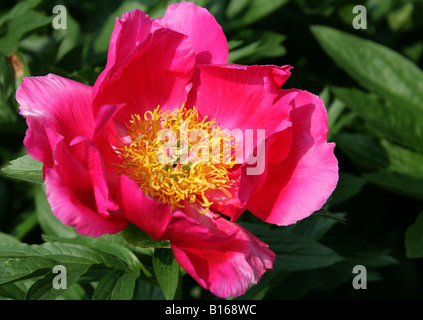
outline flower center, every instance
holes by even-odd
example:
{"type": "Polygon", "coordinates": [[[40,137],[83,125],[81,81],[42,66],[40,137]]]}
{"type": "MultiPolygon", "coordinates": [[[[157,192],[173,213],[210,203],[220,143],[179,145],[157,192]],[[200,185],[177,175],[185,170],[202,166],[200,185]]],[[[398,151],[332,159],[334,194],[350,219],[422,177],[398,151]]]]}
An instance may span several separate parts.
{"type": "Polygon", "coordinates": [[[143,117],[137,114],[132,115],[131,120],[126,124],[128,143],[124,144],[120,142],[116,151],[123,161],[118,166],[118,173],[127,175],[138,184],[145,194],[160,202],[169,203],[173,209],[184,206],[185,199],[191,203],[197,202],[205,209],[201,212],[206,212],[212,204],[207,198],[205,192],[212,190],[221,190],[226,193],[231,183],[229,171],[235,164],[233,137],[216,125],[215,120],[207,121],[207,117],[201,119],[195,107],[188,109],[184,106],[171,112],[162,110],[158,107],[153,111],[146,111],[143,117]]]}

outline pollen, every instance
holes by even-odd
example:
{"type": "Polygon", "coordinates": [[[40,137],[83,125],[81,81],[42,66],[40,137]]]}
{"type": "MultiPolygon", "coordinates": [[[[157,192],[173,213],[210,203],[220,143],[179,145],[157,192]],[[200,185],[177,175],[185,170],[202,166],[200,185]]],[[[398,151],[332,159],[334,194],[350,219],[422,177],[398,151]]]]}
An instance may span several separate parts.
{"type": "Polygon", "coordinates": [[[206,196],[207,191],[218,190],[228,193],[226,189],[231,185],[230,171],[237,162],[233,152],[235,147],[233,137],[227,131],[220,129],[215,120],[208,120],[207,116],[201,118],[195,107],[186,108],[185,104],[180,108],[173,111],[163,110],[159,106],[152,111],[147,111],[144,115],[134,114],[126,125],[125,144],[121,139],[115,151],[121,157],[121,163],[117,164],[119,174],[125,174],[138,184],[145,194],[160,202],[170,204],[172,209],[183,208],[187,202],[201,204],[201,213],[206,212],[213,203],[208,200],[206,196]]]}

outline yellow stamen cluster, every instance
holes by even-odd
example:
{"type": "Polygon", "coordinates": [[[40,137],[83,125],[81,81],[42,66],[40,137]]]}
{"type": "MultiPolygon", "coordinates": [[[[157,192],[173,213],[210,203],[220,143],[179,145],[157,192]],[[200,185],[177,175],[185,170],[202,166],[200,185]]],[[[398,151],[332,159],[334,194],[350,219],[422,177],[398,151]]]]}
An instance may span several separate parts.
{"type": "Polygon", "coordinates": [[[177,207],[184,207],[184,201],[187,200],[192,203],[198,202],[202,207],[205,213],[212,204],[204,194],[210,190],[221,190],[227,193],[225,189],[229,187],[230,180],[228,170],[234,166],[235,160],[233,153],[233,137],[221,130],[214,120],[208,122],[206,117],[200,120],[199,112],[194,108],[188,109],[184,106],[171,112],[162,110],[158,107],[152,111],[147,111],[142,118],[139,114],[133,115],[126,127],[129,144],[120,143],[116,151],[123,161],[118,166],[118,172],[128,176],[139,185],[145,194],[160,202],[169,203],[173,209],[177,207]]]}

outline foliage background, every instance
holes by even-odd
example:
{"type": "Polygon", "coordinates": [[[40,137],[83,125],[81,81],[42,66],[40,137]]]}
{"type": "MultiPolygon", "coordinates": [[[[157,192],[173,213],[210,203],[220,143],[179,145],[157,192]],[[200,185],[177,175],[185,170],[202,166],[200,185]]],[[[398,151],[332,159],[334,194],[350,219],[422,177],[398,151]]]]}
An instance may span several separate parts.
{"type": "MultiPolygon", "coordinates": [[[[423,52],[423,0],[369,0],[360,2],[345,0],[200,0],[194,2],[210,10],[222,26],[229,42],[231,63],[293,65],[292,75],[284,86],[304,89],[320,95],[328,109],[330,132],[328,139],[337,143],[336,152],[340,166],[340,183],[324,209],[294,226],[275,228],[262,224],[247,213],[240,222],[269,245],[278,255],[274,270],[267,272],[259,283],[239,299],[422,299],[423,213],[423,73],[421,69],[423,52]],[[367,269],[367,290],[355,290],[352,286],[354,265],[364,265],[367,269]],[[367,10],[367,29],[355,30],[352,25],[355,4],[363,4],[367,10]]],[[[22,144],[26,128],[25,122],[18,114],[14,93],[23,76],[45,75],[50,72],[92,85],[106,63],[108,43],[116,16],[138,7],[154,18],[163,15],[167,5],[176,1],[150,0],[132,0],[54,1],[26,0],[22,1],[1,1],[0,9],[0,159],[3,172],[0,182],[0,298],[5,299],[215,299],[174,264],[168,249],[141,248],[126,243],[119,234],[92,239],[76,235],[73,229],[63,226],[52,216],[41,184],[32,182],[40,180],[38,164],[25,157],[9,165],[11,161],[26,154],[22,144]],[[69,268],[68,290],[51,290],[51,266],[61,263],[69,268]],[[53,7],[59,3],[67,7],[67,30],[52,29],[53,7]]]]}

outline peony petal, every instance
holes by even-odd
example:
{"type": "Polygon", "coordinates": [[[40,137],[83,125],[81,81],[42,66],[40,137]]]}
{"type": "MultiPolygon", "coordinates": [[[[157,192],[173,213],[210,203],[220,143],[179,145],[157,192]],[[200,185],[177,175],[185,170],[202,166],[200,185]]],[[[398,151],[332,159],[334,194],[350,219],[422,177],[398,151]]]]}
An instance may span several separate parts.
{"type": "MultiPolygon", "coordinates": [[[[247,208],[258,217],[267,222],[279,225],[289,225],[310,215],[322,207],[335,188],[338,180],[338,164],[333,152],[335,144],[326,142],[326,135],[328,131],[326,110],[322,102],[318,97],[307,92],[298,90],[298,94],[293,103],[294,108],[291,113],[292,129],[292,141],[290,151],[286,158],[277,163],[267,162],[267,169],[266,174],[258,178],[262,180],[259,184],[252,177],[249,182],[245,175],[240,179],[247,179],[242,182],[247,189],[254,184],[262,186],[254,191],[249,190],[248,194],[253,194],[248,201],[247,208]]],[[[270,145],[268,159],[274,159],[271,154],[278,151],[279,139],[275,139],[276,145],[270,145]]],[[[246,199],[242,194],[241,198],[246,199]]]]}
{"type": "Polygon", "coordinates": [[[71,142],[72,152],[74,156],[78,155],[78,160],[86,169],[92,190],[96,203],[97,212],[104,217],[110,217],[110,211],[115,211],[119,209],[118,205],[111,197],[109,190],[108,181],[106,180],[104,167],[103,163],[103,159],[93,142],[83,137],[77,137],[71,142]]]}
{"type": "Polygon", "coordinates": [[[186,36],[168,29],[160,29],[148,35],[145,40],[137,45],[136,50],[127,63],[121,66],[117,76],[107,79],[98,79],[95,85],[98,90],[94,97],[94,109],[96,114],[103,105],[119,105],[125,103],[126,105],[117,116],[120,122],[125,123],[130,120],[131,114],[143,114],[148,110],[152,110],[159,105],[165,108],[173,109],[181,107],[187,96],[187,92],[190,87],[189,82],[193,73],[195,60],[191,42],[186,36]]]}
{"type": "Polygon", "coordinates": [[[256,164],[258,174],[263,173],[264,167],[259,165],[264,162],[260,159],[265,147],[264,140],[275,132],[283,130],[292,125],[289,119],[290,102],[298,94],[294,92],[286,92],[286,94],[280,94],[279,88],[289,76],[290,66],[281,67],[271,66],[253,66],[249,67],[233,65],[229,66],[208,66],[198,66],[200,73],[200,85],[197,89],[196,106],[202,116],[207,116],[211,119],[215,119],[220,128],[228,130],[235,137],[236,149],[236,157],[239,163],[249,162],[251,164],[256,164]],[[257,147],[260,148],[254,152],[257,147]]]}
{"type": "Polygon", "coordinates": [[[20,105],[20,113],[23,117],[36,119],[39,123],[49,122],[55,127],[58,133],[65,137],[67,142],[78,136],[92,137],[94,126],[94,118],[91,109],[91,105],[92,87],[52,74],[46,76],[36,77],[26,77],[21,84],[16,93],[16,98],[20,105]]]}
{"type": "Polygon", "coordinates": [[[46,130],[54,131],[59,136],[63,137],[68,143],[75,137],[80,135],[90,137],[92,136],[94,127],[94,119],[91,112],[91,98],[92,88],[83,84],[56,75],[50,74],[49,75],[40,77],[26,77],[21,84],[16,93],[16,98],[20,105],[20,114],[25,117],[28,125],[28,129],[24,140],[24,144],[29,154],[35,159],[44,162],[44,171],[53,166],[52,152],[53,140],[49,139],[46,130]]]}
{"type": "Polygon", "coordinates": [[[203,287],[210,290],[213,294],[219,297],[235,297],[244,294],[251,284],[257,283],[266,270],[272,268],[275,255],[265,244],[239,225],[228,221],[218,214],[209,211],[204,214],[200,214],[197,208],[188,206],[184,212],[178,211],[173,214],[173,218],[164,237],[170,241],[175,257],[180,265],[203,287]]]}
{"type": "MultiPolygon", "coordinates": [[[[245,163],[241,169],[242,173],[239,180],[238,193],[238,199],[242,205],[241,208],[245,209],[252,195],[263,187],[266,182],[266,178],[268,175],[268,169],[272,164],[280,162],[286,158],[291,150],[292,136],[292,126],[285,129],[272,135],[265,140],[265,147],[260,151],[264,153],[263,157],[258,157],[256,163],[245,163]],[[260,167],[265,167],[259,171],[260,167]]],[[[243,212],[243,210],[238,210],[235,214],[231,216],[231,221],[236,221],[243,212]]],[[[255,149],[255,154],[258,154],[260,150],[255,149]]]]}
{"type": "Polygon", "coordinates": [[[127,218],[135,225],[148,234],[154,239],[158,240],[161,239],[172,217],[172,212],[170,207],[168,204],[160,203],[145,195],[142,190],[138,187],[136,183],[123,174],[120,178],[120,183],[117,198],[119,203],[127,218]]]}
{"type": "Polygon", "coordinates": [[[183,2],[169,5],[163,19],[158,19],[164,27],[181,33],[187,36],[192,41],[193,47],[196,53],[196,64],[228,64],[228,46],[226,38],[221,27],[218,23],[215,18],[207,9],[197,6],[191,2],[183,2]]]}
{"type": "Polygon", "coordinates": [[[132,55],[136,53],[137,44],[142,43],[148,35],[161,26],[156,23],[145,13],[138,9],[130,12],[123,13],[122,19],[116,18],[115,26],[110,39],[107,62],[105,69],[99,76],[94,86],[93,96],[97,95],[98,91],[101,89],[103,82],[108,82],[113,78],[118,76],[123,66],[131,59],[132,55]]]}
{"type": "Polygon", "coordinates": [[[104,179],[100,156],[93,146],[88,143],[74,141],[74,147],[68,148],[62,140],[55,145],[54,152],[55,163],[53,168],[47,169],[45,181],[48,201],[54,214],[66,225],[75,226],[76,231],[82,234],[92,236],[98,236],[108,233],[115,233],[124,229],[127,225],[128,221],[118,209],[117,204],[110,198],[108,189],[104,179]],[[78,157],[75,157],[72,151],[76,153],[78,157]]]}
{"type": "Polygon", "coordinates": [[[46,130],[46,123],[44,123],[38,119],[29,117],[26,120],[28,127],[24,140],[24,144],[29,155],[36,160],[43,162],[43,178],[45,178],[45,171],[53,166],[52,150],[48,136],[46,130]]]}
{"type": "Polygon", "coordinates": [[[211,208],[216,211],[229,217],[237,216],[245,210],[238,196],[239,188],[239,183],[241,170],[237,170],[238,174],[231,177],[232,182],[226,185],[230,187],[223,190],[212,190],[206,191],[204,195],[212,203],[211,208]]]}
{"type": "Polygon", "coordinates": [[[106,105],[101,107],[96,117],[96,124],[93,141],[101,153],[104,161],[107,165],[105,167],[105,173],[109,185],[116,189],[120,178],[116,173],[117,167],[116,165],[121,163],[121,159],[114,150],[118,141],[118,137],[126,131],[126,129],[123,124],[117,121],[115,116],[124,106],[124,104],[120,105],[106,105]]]}
{"type": "MultiPolygon", "coordinates": [[[[276,104],[281,97],[276,92],[290,75],[289,66],[280,67],[272,66],[239,66],[235,65],[221,66],[208,66],[199,66],[200,72],[200,84],[197,90],[196,107],[203,116],[208,115],[211,119],[215,119],[221,128],[230,129],[266,129],[266,137],[278,130],[283,121],[288,118],[290,108],[284,107],[288,104],[276,104]]],[[[291,100],[295,94],[289,93],[284,99],[291,100]]]]}

